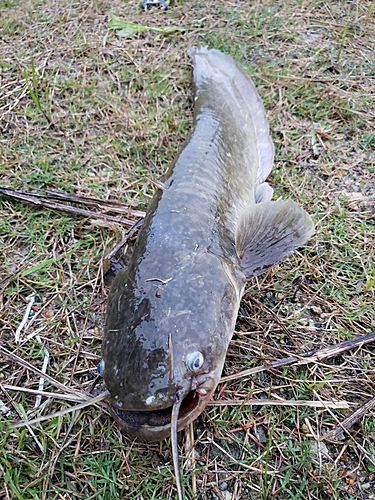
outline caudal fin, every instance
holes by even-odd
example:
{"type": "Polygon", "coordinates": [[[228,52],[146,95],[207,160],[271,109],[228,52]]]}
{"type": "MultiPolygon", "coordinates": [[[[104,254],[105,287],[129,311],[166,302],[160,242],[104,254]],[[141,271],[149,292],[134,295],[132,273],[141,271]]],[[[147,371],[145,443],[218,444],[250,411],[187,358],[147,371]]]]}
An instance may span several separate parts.
{"type": "Polygon", "coordinates": [[[246,277],[253,276],[263,273],[292,253],[309,239],[314,232],[314,225],[312,220],[305,210],[292,200],[278,200],[252,205],[240,215],[236,230],[236,250],[246,277]]]}
{"type": "Polygon", "coordinates": [[[189,54],[194,64],[194,80],[197,96],[200,91],[208,88],[215,90],[215,95],[219,96],[221,91],[223,97],[222,102],[226,103],[230,109],[235,109],[236,115],[242,116],[239,121],[248,133],[249,141],[253,140],[256,146],[258,161],[256,179],[256,184],[263,183],[273,168],[274,148],[269,132],[268,122],[263,105],[255,86],[248,74],[239,67],[232,57],[217,50],[204,47],[190,49],[189,54]]]}

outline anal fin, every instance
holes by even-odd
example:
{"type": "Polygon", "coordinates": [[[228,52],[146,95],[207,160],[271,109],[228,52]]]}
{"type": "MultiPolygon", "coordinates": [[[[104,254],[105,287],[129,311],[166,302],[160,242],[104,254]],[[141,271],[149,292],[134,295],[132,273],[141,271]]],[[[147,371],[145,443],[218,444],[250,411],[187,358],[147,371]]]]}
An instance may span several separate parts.
{"type": "Polygon", "coordinates": [[[278,200],[259,203],[251,206],[240,215],[236,230],[236,249],[244,273],[247,277],[261,274],[292,253],[309,239],[314,232],[314,225],[312,220],[305,210],[292,200],[278,200]]]}
{"type": "Polygon", "coordinates": [[[273,195],[273,188],[266,182],[263,183],[258,185],[257,184],[255,191],[255,203],[267,202],[271,200],[273,195]]]}

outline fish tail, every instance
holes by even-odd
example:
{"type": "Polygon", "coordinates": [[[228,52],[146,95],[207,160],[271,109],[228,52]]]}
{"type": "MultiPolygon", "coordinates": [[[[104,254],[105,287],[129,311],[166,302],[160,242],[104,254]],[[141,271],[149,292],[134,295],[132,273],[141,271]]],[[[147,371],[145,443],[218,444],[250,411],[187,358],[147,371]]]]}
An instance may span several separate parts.
{"type": "Polygon", "coordinates": [[[201,91],[213,89],[218,98],[222,95],[221,103],[227,102],[231,108],[235,111],[237,117],[240,113],[241,118],[240,122],[243,127],[248,127],[249,139],[255,139],[258,161],[256,179],[256,184],[262,183],[268,176],[272,169],[274,156],[274,146],[270,136],[268,123],[263,104],[254,84],[249,75],[239,67],[232,57],[217,50],[202,47],[190,49],[189,53],[194,66],[194,80],[197,97],[201,91]]]}

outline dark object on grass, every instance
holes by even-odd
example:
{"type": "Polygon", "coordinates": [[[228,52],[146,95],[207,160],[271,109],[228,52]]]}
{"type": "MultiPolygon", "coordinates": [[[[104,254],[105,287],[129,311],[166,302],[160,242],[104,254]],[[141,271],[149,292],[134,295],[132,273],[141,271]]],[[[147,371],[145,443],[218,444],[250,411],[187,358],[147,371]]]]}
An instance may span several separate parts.
{"type": "Polygon", "coordinates": [[[133,228],[135,222],[125,217],[118,217],[109,215],[104,211],[111,211],[117,213],[143,218],[144,214],[142,212],[133,210],[126,204],[113,200],[103,200],[95,198],[90,198],[59,192],[51,192],[41,193],[17,191],[10,188],[0,186],[0,195],[3,195],[26,202],[27,203],[62,212],[72,213],[81,216],[89,218],[94,220],[99,219],[108,222],[113,222],[133,228]],[[93,211],[76,207],[68,203],[78,203],[98,209],[103,211],[93,211]],[[66,203],[53,202],[54,199],[60,200],[66,203]]]}
{"type": "Polygon", "coordinates": [[[237,316],[247,277],[265,272],[308,240],[314,230],[311,218],[298,204],[290,200],[271,201],[273,190],[265,181],[272,169],[274,151],[262,102],[251,79],[230,57],[216,50],[201,48],[191,52],[194,68],[195,98],[195,124],[191,135],[179,157],[167,174],[165,189],[158,190],[151,203],[128,267],[120,271],[113,282],[109,296],[102,351],[104,364],[103,378],[111,395],[112,413],[122,428],[133,435],[156,441],[170,435],[179,500],[183,498],[178,462],[177,431],[184,428],[205,409],[220,380],[228,346],[234,330],[237,316]]]}
{"type": "Polygon", "coordinates": [[[178,429],[184,428],[203,411],[220,380],[228,346],[233,333],[246,278],[266,271],[307,241],[313,232],[313,224],[308,214],[296,203],[290,200],[271,201],[272,189],[265,181],[273,166],[273,147],[262,102],[250,77],[228,56],[218,51],[203,48],[192,51],[195,88],[195,125],[190,138],[174,165],[169,169],[163,190],[158,190],[151,203],[128,268],[121,270],[113,282],[109,296],[103,344],[104,380],[110,393],[113,412],[120,425],[130,433],[149,440],[159,440],[171,434],[171,411],[177,401],[180,406],[178,429]]]}
{"type": "Polygon", "coordinates": [[[145,11],[149,7],[155,7],[153,6],[159,7],[163,10],[167,10],[168,8],[168,7],[167,3],[163,0],[143,0],[142,3],[142,7],[145,11]]]}

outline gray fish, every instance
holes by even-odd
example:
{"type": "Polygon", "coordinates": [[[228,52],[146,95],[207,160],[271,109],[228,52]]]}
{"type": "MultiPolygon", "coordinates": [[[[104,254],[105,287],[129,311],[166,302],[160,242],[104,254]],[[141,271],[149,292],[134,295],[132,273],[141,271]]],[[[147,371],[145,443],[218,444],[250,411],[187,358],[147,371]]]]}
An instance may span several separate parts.
{"type": "Polygon", "coordinates": [[[298,204],[290,200],[271,201],[273,190],[265,181],[272,169],[274,150],[263,105],[251,79],[230,57],[217,50],[202,48],[190,51],[194,69],[195,97],[195,113],[193,130],[184,148],[168,172],[162,189],[155,193],[136,243],[130,264],[116,276],[109,294],[103,345],[103,376],[111,397],[112,412],[121,427],[131,434],[149,440],[160,440],[184,428],[201,413],[209,401],[220,379],[228,346],[234,330],[240,302],[247,278],[264,272],[305,243],[315,230],[311,218],[298,204]],[[171,432],[171,420],[173,408],[175,425],[171,432]]]}

